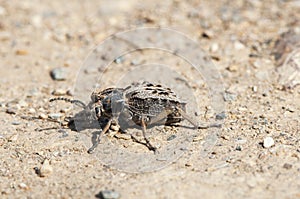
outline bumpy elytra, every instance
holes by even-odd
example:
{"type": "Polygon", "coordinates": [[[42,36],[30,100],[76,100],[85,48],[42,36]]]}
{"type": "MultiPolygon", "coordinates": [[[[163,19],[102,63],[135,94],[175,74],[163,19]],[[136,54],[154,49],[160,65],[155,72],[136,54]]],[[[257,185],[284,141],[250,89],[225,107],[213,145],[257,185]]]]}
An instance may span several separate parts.
{"type": "MultiPolygon", "coordinates": [[[[201,128],[201,129],[213,127],[220,127],[219,124],[206,125],[200,126],[191,118],[186,113],[186,103],[180,100],[172,90],[159,84],[154,84],[146,81],[144,82],[132,83],[131,85],[125,88],[110,88],[100,91],[96,91],[92,93],[90,106],[94,108],[98,121],[102,121],[106,118],[108,122],[102,130],[93,146],[87,151],[91,154],[100,142],[102,135],[107,132],[112,124],[120,124],[130,127],[138,126],[142,128],[143,136],[146,143],[144,143],[149,149],[155,152],[157,149],[151,144],[146,135],[147,126],[156,125],[170,125],[178,123],[184,119],[188,120],[195,128],[201,128]]],[[[84,104],[77,100],[70,100],[63,98],[55,98],[49,101],[59,100],[63,100],[82,105],[84,104]]],[[[137,141],[137,139],[133,137],[133,139],[137,141]]]]}

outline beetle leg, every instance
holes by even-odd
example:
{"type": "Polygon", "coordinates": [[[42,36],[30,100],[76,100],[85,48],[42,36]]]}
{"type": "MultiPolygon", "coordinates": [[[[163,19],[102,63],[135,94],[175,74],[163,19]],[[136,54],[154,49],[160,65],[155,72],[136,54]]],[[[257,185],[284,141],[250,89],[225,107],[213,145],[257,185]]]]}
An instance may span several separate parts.
{"type": "Polygon", "coordinates": [[[146,125],[144,116],[142,116],[141,124],[142,128],[143,136],[146,142],[148,149],[153,151],[156,152],[157,148],[152,145],[148,139],[146,135],[146,125]]]}
{"type": "Polygon", "coordinates": [[[169,109],[167,108],[165,109],[154,118],[151,119],[149,124],[156,124],[160,121],[164,120],[165,119],[166,121],[168,116],[171,112],[172,114],[172,109],[169,109]]]}
{"type": "Polygon", "coordinates": [[[216,127],[219,128],[223,125],[219,124],[215,123],[216,124],[208,124],[200,125],[186,113],[186,112],[179,108],[176,108],[176,110],[180,113],[182,117],[190,122],[195,128],[202,129],[207,129],[212,127],[216,127]]]}
{"type": "Polygon", "coordinates": [[[108,130],[111,124],[114,119],[112,117],[107,123],[103,130],[101,131],[96,141],[90,149],[88,149],[88,153],[93,153],[95,149],[98,145],[100,142],[102,137],[108,130]]]}

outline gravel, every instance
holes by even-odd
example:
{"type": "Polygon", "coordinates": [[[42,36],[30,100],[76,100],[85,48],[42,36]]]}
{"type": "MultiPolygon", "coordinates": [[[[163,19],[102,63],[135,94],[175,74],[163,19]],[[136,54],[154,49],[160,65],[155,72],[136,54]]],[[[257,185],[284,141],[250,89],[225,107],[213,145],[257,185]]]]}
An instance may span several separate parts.
{"type": "Polygon", "coordinates": [[[264,148],[268,148],[272,147],[275,143],[272,137],[266,137],[263,141],[263,146],[264,148]]]}
{"type": "Polygon", "coordinates": [[[59,68],[55,68],[52,70],[51,70],[50,74],[52,79],[54,80],[61,81],[66,80],[66,72],[64,68],[60,67],[59,68]]]}

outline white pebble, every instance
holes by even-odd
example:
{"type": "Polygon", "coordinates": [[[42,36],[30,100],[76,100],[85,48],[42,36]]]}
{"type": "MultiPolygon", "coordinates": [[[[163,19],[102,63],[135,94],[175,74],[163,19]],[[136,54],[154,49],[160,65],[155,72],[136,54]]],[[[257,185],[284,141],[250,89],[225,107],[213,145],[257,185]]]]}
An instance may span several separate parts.
{"type": "Polygon", "coordinates": [[[263,142],[264,149],[265,148],[269,148],[275,144],[275,143],[272,137],[266,137],[263,142]]]}
{"type": "Polygon", "coordinates": [[[21,189],[27,189],[29,187],[24,183],[20,183],[19,186],[21,189]]]}
{"type": "Polygon", "coordinates": [[[50,175],[53,171],[53,168],[52,168],[48,159],[45,159],[40,169],[40,177],[46,177],[50,175]]]}
{"type": "Polygon", "coordinates": [[[7,12],[5,8],[1,6],[0,7],[0,16],[3,16],[7,14],[7,12]]]}
{"type": "Polygon", "coordinates": [[[237,50],[241,50],[245,48],[245,45],[242,43],[238,41],[235,41],[234,44],[234,48],[237,50]]]}

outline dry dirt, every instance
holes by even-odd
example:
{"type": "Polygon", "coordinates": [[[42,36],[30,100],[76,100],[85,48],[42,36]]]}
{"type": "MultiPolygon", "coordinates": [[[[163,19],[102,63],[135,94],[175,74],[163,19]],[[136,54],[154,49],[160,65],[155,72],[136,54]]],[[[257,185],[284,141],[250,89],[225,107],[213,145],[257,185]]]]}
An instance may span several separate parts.
{"type": "MultiPolygon", "coordinates": [[[[300,137],[299,133],[300,87],[296,86],[284,90],[278,79],[284,70],[277,70],[276,62],[272,53],[276,41],[281,33],[291,30],[300,33],[300,4],[298,0],[208,1],[140,1],[136,0],[116,1],[103,0],[77,1],[0,0],[0,72],[1,76],[0,93],[0,198],[92,198],[99,197],[99,191],[108,190],[120,194],[120,198],[300,198],[300,137]],[[80,133],[69,128],[60,129],[60,125],[65,125],[64,117],[74,114],[71,104],[60,102],[50,104],[49,99],[58,95],[78,97],[88,103],[90,92],[95,85],[88,84],[85,93],[75,90],[82,82],[80,72],[90,52],[100,43],[112,34],[141,27],[163,27],[177,30],[196,41],[206,54],[212,57],[216,69],[222,78],[219,82],[226,91],[224,99],[226,116],[222,129],[214,129],[193,131],[193,140],[169,156],[176,154],[174,159],[158,159],[142,145],[135,143],[123,135],[107,136],[96,154],[87,154],[87,148],[92,144],[91,139],[94,129],[86,129],[80,133]],[[152,169],[159,161],[164,168],[149,172],[138,172],[144,169],[136,167],[137,162],[130,163],[131,159],[124,156],[119,160],[116,151],[105,144],[110,142],[122,147],[123,152],[131,151],[141,156],[137,163],[146,162],[143,166],[152,169]],[[51,78],[50,71],[61,66],[65,71],[66,78],[62,81],[56,81],[51,78]],[[263,147],[263,141],[270,136],[275,142],[271,147],[263,147]],[[175,159],[184,152],[180,159],[175,159]],[[83,135],[89,138],[84,140],[83,135]]],[[[134,52],[123,60],[118,60],[112,64],[111,70],[104,72],[95,68],[87,70],[85,74],[99,75],[104,74],[106,86],[122,80],[121,75],[127,74],[130,64],[136,65],[149,58],[153,63],[174,64],[177,73],[187,79],[191,78],[191,88],[199,105],[198,118],[206,122],[215,116],[209,101],[208,89],[205,80],[193,79],[193,70],[174,55],[154,51],[134,52]]],[[[162,147],[172,138],[180,137],[185,130],[167,127],[160,129],[152,128],[151,139],[162,147]],[[165,136],[171,132],[174,136],[165,136]]],[[[181,78],[174,78],[180,82],[167,85],[180,91],[185,90],[184,83],[181,78]]],[[[107,54],[119,47],[117,41],[115,46],[107,49],[107,54]]],[[[156,72],[164,78],[165,73],[156,72]]],[[[169,39],[162,36],[161,41],[169,39]]]]}

